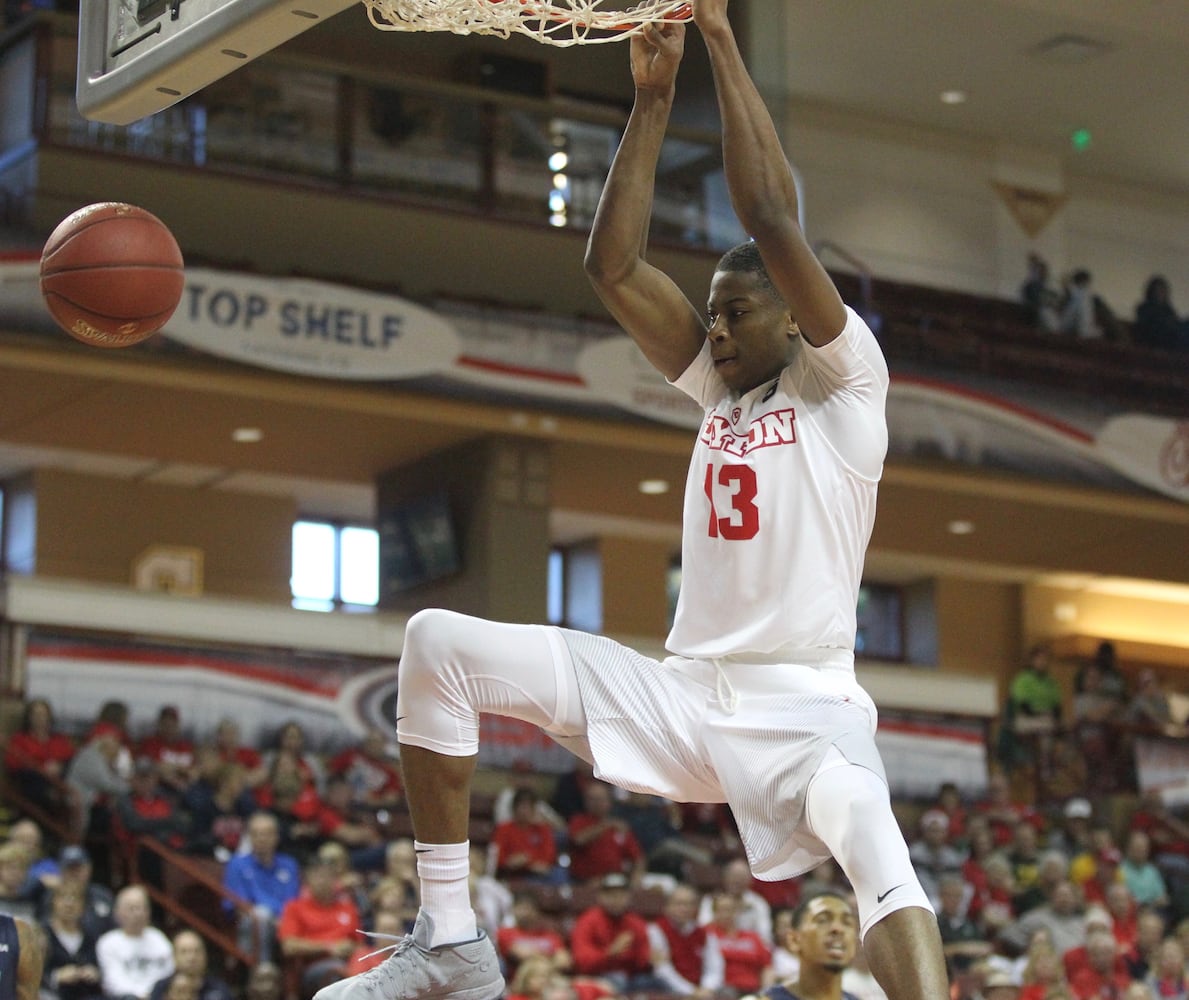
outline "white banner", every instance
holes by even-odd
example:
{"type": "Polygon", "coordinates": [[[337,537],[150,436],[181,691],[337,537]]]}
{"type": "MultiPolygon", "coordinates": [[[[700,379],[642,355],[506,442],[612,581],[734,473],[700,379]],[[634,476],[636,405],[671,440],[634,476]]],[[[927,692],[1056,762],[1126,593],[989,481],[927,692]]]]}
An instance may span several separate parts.
{"type": "Polygon", "coordinates": [[[399,298],[313,280],[253,276],[188,267],[181,304],[162,332],[166,337],[207,353],[260,366],[300,374],[359,380],[393,380],[437,373],[451,368],[460,352],[460,338],[451,324],[433,311],[399,298]]]}

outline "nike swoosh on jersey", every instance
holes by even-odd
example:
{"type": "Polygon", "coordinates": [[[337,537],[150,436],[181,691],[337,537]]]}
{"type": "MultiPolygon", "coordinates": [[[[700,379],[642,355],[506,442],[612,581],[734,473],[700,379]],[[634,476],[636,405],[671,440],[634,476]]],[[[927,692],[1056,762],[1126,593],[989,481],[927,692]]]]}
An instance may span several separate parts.
{"type": "Polygon", "coordinates": [[[882,903],[885,898],[893,892],[902,887],[905,884],[899,884],[884,892],[883,894],[877,895],[877,904],[882,903]]]}

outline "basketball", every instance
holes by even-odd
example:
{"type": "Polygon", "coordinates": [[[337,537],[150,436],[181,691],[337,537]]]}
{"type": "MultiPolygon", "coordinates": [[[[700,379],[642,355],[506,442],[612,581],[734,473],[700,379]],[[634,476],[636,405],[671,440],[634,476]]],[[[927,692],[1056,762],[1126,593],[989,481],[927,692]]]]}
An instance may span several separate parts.
{"type": "Polygon", "coordinates": [[[183,292],[184,264],[180,249],[170,230],[154,214],[133,205],[115,202],[92,204],[71,214],[56,227],[45,244],[40,263],[40,290],[52,317],[67,333],[85,344],[106,348],[124,347],[139,343],[163,327],[175,310],[183,292]]]}

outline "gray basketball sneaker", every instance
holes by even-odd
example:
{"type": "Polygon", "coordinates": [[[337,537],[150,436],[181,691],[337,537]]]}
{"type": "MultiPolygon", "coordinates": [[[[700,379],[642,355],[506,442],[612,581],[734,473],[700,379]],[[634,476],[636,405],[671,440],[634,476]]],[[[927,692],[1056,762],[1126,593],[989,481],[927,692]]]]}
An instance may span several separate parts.
{"type": "Polygon", "coordinates": [[[315,994],[314,1000],[452,1000],[495,1000],[503,995],[505,986],[496,952],[489,937],[481,931],[477,940],[432,948],[427,945],[432,936],[432,920],[423,912],[418,914],[412,933],[401,939],[393,948],[393,952],[384,962],[372,969],[323,988],[315,994]]]}

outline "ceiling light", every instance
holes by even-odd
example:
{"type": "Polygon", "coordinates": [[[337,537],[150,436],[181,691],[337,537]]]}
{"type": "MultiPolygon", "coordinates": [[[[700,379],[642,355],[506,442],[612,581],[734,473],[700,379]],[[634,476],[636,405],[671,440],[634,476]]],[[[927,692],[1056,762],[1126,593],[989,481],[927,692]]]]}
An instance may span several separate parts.
{"type": "Polygon", "coordinates": [[[232,440],[238,443],[256,443],[262,440],[264,435],[262,430],[257,427],[244,426],[234,429],[231,434],[232,440]]]}
{"type": "Polygon", "coordinates": [[[638,485],[639,491],[646,495],[660,495],[668,492],[670,488],[669,482],[662,479],[647,479],[641,481],[638,485]]]}
{"type": "Polygon", "coordinates": [[[959,520],[951,520],[946,526],[949,533],[956,535],[968,535],[973,533],[975,529],[974,523],[968,520],[959,520]]]}
{"type": "Polygon", "coordinates": [[[969,97],[965,91],[958,89],[950,89],[941,92],[940,99],[944,104],[951,105],[956,105],[965,103],[969,97]]]}
{"type": "Polygon", "coordinates": [[[1046,60],[1065,63],[1079,63],[1099,57],[1112,50],[1112,45],[1102,40],[1074,34],[1058,34],[1042,41],[1031,50],[1034,55],[1046,60]]]}

